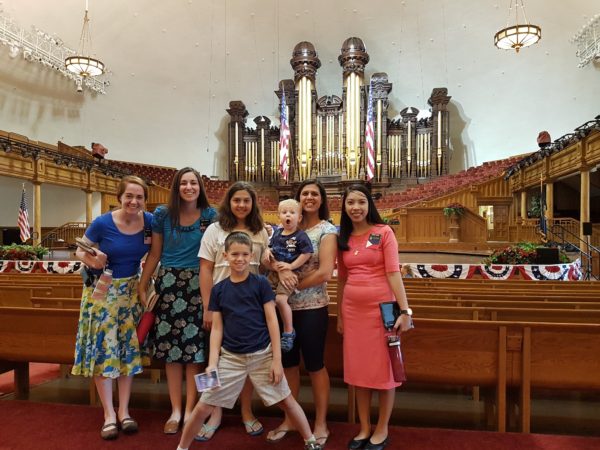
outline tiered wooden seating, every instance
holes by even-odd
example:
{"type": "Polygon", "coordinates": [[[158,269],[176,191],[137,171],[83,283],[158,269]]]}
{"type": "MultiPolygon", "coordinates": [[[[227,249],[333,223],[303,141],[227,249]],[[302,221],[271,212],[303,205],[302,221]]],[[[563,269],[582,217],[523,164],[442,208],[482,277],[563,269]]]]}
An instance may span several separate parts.
{"type": "Polygon", "coordinates": [[[425,184],[421,184],[410,188],[402,192],[388,192],[375,202],[379,209],[387,209],[407,206],[436,197],[448,194],[452,192],[470,185],[482,183],[500,175],[509,167],[519,161],[520,157],[512,157],[507,159],[483,163],[482,165],[464,170],[460,172],[435,179],[425,184]]]}
{"type": "Polygon", "coordinates": [[[139,176],[144,179],[149,180],[161,186],[170,187],[173,177],[177,170],[174,168],[135,163],[133,162],[117,161],[109,160],[109,164],[128,171],[135,175],[139,176]]]}

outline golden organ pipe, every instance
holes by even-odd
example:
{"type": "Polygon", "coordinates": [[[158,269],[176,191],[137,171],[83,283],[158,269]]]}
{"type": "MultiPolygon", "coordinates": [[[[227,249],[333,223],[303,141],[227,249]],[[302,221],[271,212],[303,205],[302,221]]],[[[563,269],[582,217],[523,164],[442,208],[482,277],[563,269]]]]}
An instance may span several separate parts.
{"type": "Polygon", "coordinates": [[[235,176],[236,180],[239,179],[239,171],[238,164],[239,166],[238,151],[239,151],[238,146],[239,140],[238,142],[239,137],[239,133],[238,124],[236,121],[235,126],[235,147],[234,145],[235,153],[234,161],[235,169],[235,176]]]}
{"type": "Polygon", "coordinates": [[[354,91],[355,103],[356,109],[354,113],[354,144],[356,148],[356,155],[355,176],[358,176],[358,171],[360,155],[359,148],[360,150],[360,91],[361,79],[356,75],[356,86],[354,87],[354,91]]]}
{"type": "Polygon", "coordinates": [[[431,141],[432,137],[431,133],[428,133],[426,143],[427,141],[426,161],[427,159],[427,176],[431,176],[431,141]]]}
{"type": "Polygon", "coordinates": [[[264,128],[261,128],[261,176],[263,181],[265,178],[265,164],[264,166],[265,157],[264,159],[265,151],[264,130],[264,128]]]}
{"type": "Polygon", "coordinates": [[[406,171],[409,176],[412,175],[412,160],[411,141],[410,132],[411,126],[409,121],[409,130],[408,139],[407,146],[408,144],[407,151],[407,158],[406,156],[407,164],[406,171]]]}
{"type": "Polygon", "coordinates": [[[344,122],[343,115],[340,113],[338,117],[339,130],[339,134],[338,139],[339,137],[338,154],[338,159],[337,168],[341,170],[342,166],[342,162],[344,157],[343,151],[344,147],[343,144],[344,126],[344,122]]]}
{"type": "Polygon", "coordinates": [[[301,78],[298,84],[298,122],[297,132],[298,138],[298,157],[301,157],[303,146],[302,142],[303,140],[303,136],[302,129],[303,131],[302,115],[303,93],[303,78],[301,78]]]}

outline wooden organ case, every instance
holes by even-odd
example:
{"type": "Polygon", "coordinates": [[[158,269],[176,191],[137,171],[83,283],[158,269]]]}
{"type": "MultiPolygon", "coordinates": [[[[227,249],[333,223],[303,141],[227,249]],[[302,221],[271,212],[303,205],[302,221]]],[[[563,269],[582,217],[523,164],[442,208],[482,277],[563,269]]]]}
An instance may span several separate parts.
{"type": "Polygon", "coordinates": [[[227,111],[230,116],[228,144],[228,160],[229,179],[234,181],[242,180],[276,188],[283,194],[291,191],[293,185],[310,178],[318,178],[332,191],[341,192],[345,184],[365,180],[367,158],[364,138],[369,84],[372,90],[375,170],[372,187],[376,190],[393,185],[410,185],[448,174],[449,121],[447,107],[450,99],[445,88],[434,88],[429,99],[430,114],[418,119],[419,109],[412,107],[403,108],[396,120],[388,117],[388,97],[392,88],[386,73],[373,73],[370,83],[365,80],[364,72],[369,56],[361,39],[352,36],[344,42],[338,60],[343,70],[342,98],[335,95],[317,96],[316,85],[317,70],[321,64],[314,46],[309,42],[300,42],[295,46],[290,64],[294,70],[294,80],[281,80],[276,94],[279,98],[281,111],[282,96],[285,91],[287,115],[291,138],[289,147],[289,181],[284,182],[279,173],[279,127],[273,126],[267,116],[254,117],[255,128],[246,126],[248,111],[242,101],[231,101],[227,111]]]}

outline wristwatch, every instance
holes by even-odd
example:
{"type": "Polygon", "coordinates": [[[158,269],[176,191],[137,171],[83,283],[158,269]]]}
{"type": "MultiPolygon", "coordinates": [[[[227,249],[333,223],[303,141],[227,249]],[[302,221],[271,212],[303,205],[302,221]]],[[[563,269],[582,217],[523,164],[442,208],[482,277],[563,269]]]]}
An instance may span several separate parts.
{"type": "Polygon", "coordinates": [[[410,307],[407,309],[400,309],[400,315],[404,315],[403,314],[410,316],[408,317],[412,317],[413,313],[411,308],[410,307]]]}

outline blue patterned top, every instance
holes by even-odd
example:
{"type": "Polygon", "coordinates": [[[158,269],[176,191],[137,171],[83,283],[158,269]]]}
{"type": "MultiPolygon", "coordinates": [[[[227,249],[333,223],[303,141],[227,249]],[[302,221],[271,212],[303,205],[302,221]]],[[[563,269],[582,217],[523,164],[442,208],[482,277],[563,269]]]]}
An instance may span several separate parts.
{"type": "Polygon", "coordinates": [[[196,222],[189,226],[180,226],[173,232],[171,224],[171,219],[167,207],[163,205],[155,209],[152,225],[152,232],[163,235],[163,245],[161,257],[161,263],[164,267],[179,268],[199,268],[199,259],[198,254],[202,238],[206,229],[216,219],[216,213],[215,209],[211,207],[203,209],[200,216],[196,222]]]}
{"type": "MultiPolygon", "coordinates": [[[[288,300],[292,310],[304,310],[321,308],[327,306],[329,302],[329,298],[326,288],[326,282],[322,284],[304,289],[291,295],[288,300]]],[[[335,226],[323,220],[314,226],[308,229],[304,230],[310,239],[313,247],[313,253],[309,261],[302,266],[299,271],[301,278],[319,267],[319,256],[320,244],[323,237],[329,234],[336,234],[337,231],[335,226]]]]}

